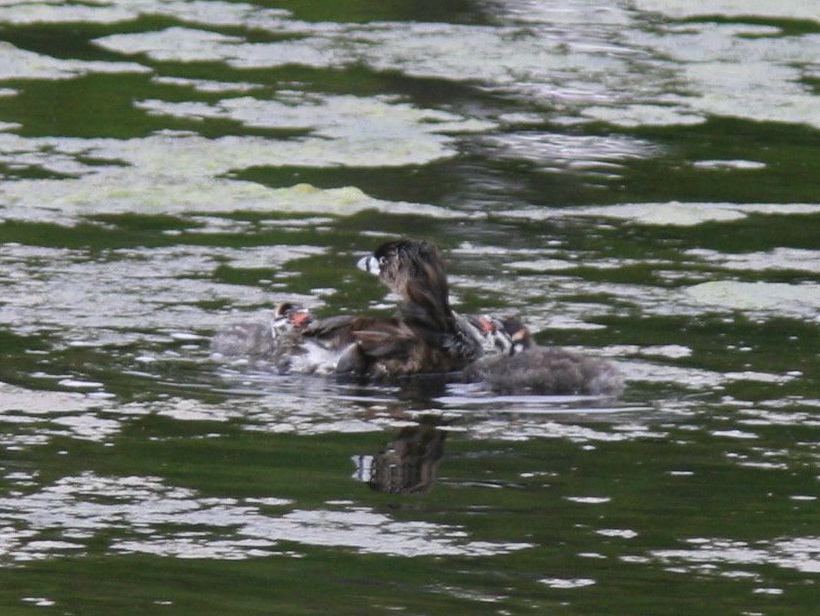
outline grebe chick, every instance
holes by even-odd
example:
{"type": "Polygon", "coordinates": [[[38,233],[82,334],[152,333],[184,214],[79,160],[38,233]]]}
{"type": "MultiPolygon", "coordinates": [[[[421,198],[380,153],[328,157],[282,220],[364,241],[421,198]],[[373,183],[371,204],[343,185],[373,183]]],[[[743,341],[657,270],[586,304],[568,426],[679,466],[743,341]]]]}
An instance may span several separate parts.
{"type": "Polygon", "coordinates": [[[495,392],[511,394],[574,395],[594,395],[617,396],[624,390],[623,377],[614,365],[603,359],[587,356],[558,347],[543,347],[536,344],[526,326],[518,318],[505,318],[499,324],[500,335],[509,337],[509,353],[481,358],[466,368],[464,372],[464,379],[469,382],[481,382],[495,392]]]}
{"type": "Polygon", "coordinates": [[[211,352],[216,355],[231,358],[266,359],[271,356],[279,343],[289,332],[301,330],[314,320],[313,315],[306,309],[298,304],[290,302],[281,302],[276,307],[270,319],[236,323],[216,333],[211,341],[211,352]]]}

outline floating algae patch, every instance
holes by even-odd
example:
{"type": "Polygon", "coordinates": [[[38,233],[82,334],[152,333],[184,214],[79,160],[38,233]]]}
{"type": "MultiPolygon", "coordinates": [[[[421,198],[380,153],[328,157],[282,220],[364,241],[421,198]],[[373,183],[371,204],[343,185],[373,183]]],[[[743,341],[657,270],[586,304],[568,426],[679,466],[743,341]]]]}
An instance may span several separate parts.
{"type": "Polygon", "coordinates": [[[406,142],[398,150],[393,142],[381,143],[378,134],[372,134],[370,139],[362,137],[356,141],[328,138],[321,135],[294,140],[276,140],[257,137],[228,136],[216,139],[209,139],[186,133],[180,134],[169,133],[152,136],[144,139],[119,142],[109,140],[99,142],[98,156],[102,158],[116,158],[155,173],[181,175],[214,175],[254,167],[297,166],[311,168],[335,166],[368,167],[399,166],[424,163],[454,155],[454,151],[447,147],[445,139],[420,140],[413,142],[406,142]]]}
{"type": "Polygon", "coordinates": [[[213,104],[201,102],[172,102],[156,100],[141,101],[136,105],[154,115],[164,115],[183,118],[232,120],[248,127],[297,130],[327,139],[336,140],[340,152],[346,154],[350,164],[368,165],[361,157],[370,151],[379,153],[381,165],[421,164],[456,154],[451,145],[451,134],[484,131],[494,127],[493,123],[469,119],[450,113],[419,108],[389,97],[368,97],[310,94],[288,92],[283,96],[280,92],[280,100],[264,100],[251,97],[228,98],[213,104]]]}
{"type": "Polygon", "coordinates": [[[404,22],[382,22],[365,24],[316,24],[281,18],[245,20],[244,26],[278,35],[287,34],[288,39],[270,42],[253,42],[234,31],[228,34],[176,26],[164,30],[111,35],[95,39],[95,44],[109,51],[126,55],[144,55],[155,61],[197,62],[202,61],[218,62],[237,69],[257,69],[293,66],[335,70],[351,67],[366,67],[373,71],[395,73],[417,78],[465,82],[538,101],[558,105],[561,115],[567,108],[580,109],[592,104],[611,103],[632,99],[636,78],[659,85],[644,89],[643,100],[647,89],[659,93],[665,92],[666,81],[656,73],[655,63],[642,49],[626,44],[618,35],[626,16],[622,19],[588,22],[580,20],[570,29],[556,28],[552,21],[504,24],[489,26],[404,22]]]}
{"type": "Polygon", "coordinates": [[[95,5],[57,2],[32,2],[28,0],[9,0],[3,3],[3,9],[0,13],[0,23],[19,25],[40,24],[75,23],[111,24],[134,19],[137,15],[134,11],[130,11],[123,7],[99,4],[95,5]]]}
{"type": "MultiPolygon", "coordinates": [[[[40,6],[40,21],[59,24],[61,13],[67,22],[93,22],[160,15],[187,24],[154,31],[121,33],[100,37],[93,42],[107,51],[128,56],[144,56],[155,62],[216,62],[235,69],[272,69],[291,65],[332,71],[361,66],[376,72],[470,84],[533,101],[557,123],[604,122],[623,127],[689,125],[703,122],[710,114],[759,121],[779,121],[820,126],[820,117],[811,87],[806,83],[816,72],[816,58],[820,52],[820,35],[784,33],[778,26],[705,22],[669,23],[647,27],[647,12],[661,12],[674,18],[760,15],[777,19],[818,20],[816,6],[796,0],[781,4],[772,0],[740,5],[719,0],[691,5],[674,0],[642,0],[637,7],[645,13],[614,7],[590,9],[583,3],[570,3],[560,11],[498,6],[494,25],[407,22],[313,23],[293,19],[288,12],[239,3],[121,2],[76,11],[40,6]],[[244,34],[244,30],[269,33],[281,40],[261,42],[244,34]],[[213,30],[231,26],[229,34],[213,30]]],[[[29,3],[11,3],[0,20],[36,21],[29,3]]]]}
{"type": "Polygon", "coordinates": [[[220,61],[224,59],[226,53],[220,51],[223,46],[234,46],[243,42],[242,37],[226,35],[214,32],[190,28],[173,27],[166,30],[113,35],[96,39],[94,43],[104,49],[128,55],[144,54],[152,60],[161,61],[188,62],[220,61]]]}
{"type": "MultiPolygon", "coordinates": [[[[704,22],[700,23],[672,24],[653,30],[633,29],[627,34],[631,42],[644,47],[663,57],[670,74],[668,91],[678,93],[657,98],[652,104],[668,100],[683,120],[709,115],[738,118],[753,121],[766,121],[805,124],[820,128],[820,115],[815,94],[807,83],[816,68],[816,59],[820,54],[820,34],[787,35],[777,27],[742,24],[704,22]]],[[[624,124],[617,117],[617,110],[610,110],[608,117],[593,109],[587,114],[618,124],[624,124]]]]}
{"type": "Polygon", "coordinates": [[[197,92],[208,93],[244,92],[264,90],[264,85],[247,82],[224,82],[205,79],[195,79],[179,77],[165,76],[152,76],[152,82],[157,84],[164,85],[176,86],[190,89],[197,92]]]}
{"type": "MultiPolygon", "coordinates": [[[[142,139],[123,140],[103,139],[86,140],[49,138],[29,139],[0,134],[0,157],[28,162],[31,168],[53,170],[70,168],[78,178],[21,180],[0,185],[0,211],[6,218],[73,224],[80,216],[137,211],[156,213],[257,211],[348,215],[371,209],[391,213],[405,213],[443,217],[454,216],[453,212],[440,207],[382,201],[368,196],[355,187],[321,189],[305,184],[273,189],[250,181],[234,180],[224,176],[230,172],[260,166],[295,164],[304,166],[341,164],[348,151],[338,152],[328,139],[310,140],[306,143],[280,142],[255,137],[228,137],[210,139],[188,134],[161,134],[142,139]],[[82,162],[89,159],[108,163],[91,165],[82,162]]],[[[384,163],[389,154],[376,161],[377,153],[361,144],[362,157],[367,156],[372,164],[384,163]]]]}
{"type": "Polygon", "coordinates": [[[589,206],[554,209],[542,208],[528,208],[504,211],[504,217],[537,221],[567,217],[585,217],[618,219],[642,225],[677,226],[685,227],[708,223],[733,222],[742,220],[753,214],[764,215],[810,215],[820,213],[820,204],[745,204],[723,203],[690,203],[670,202],[668,203],[656,203],[622,204],[607,206],[589,206]]]}
{"type": "Polygon", "coordinates": [[[695,257],[713,266],[718,265],[721,269],[747,272],[752,271],[760,272],[765,271],[794,271],[820,274],[820,251],[782,247],[777,247],[770,251],[735,254],[706,249],[688,249],[685,254],[695,257]]]}
{"type": "Polygon", "coordinates": [[[11,219],[73,225],[81,218],[95,215],[137,212],[157,214],[256,212],[307,214],[316,213],[345,216],[368,210],[397,214],[424,215],[439,218],[460,216],[448,210],[429,205],[382,201],[368,196],[355,187],[322,189],[306,184],[274,189],[250,182],[219,179],[193,181],[152,181],[150,177],[124,172],[116,172],[75,180],[29,180],[7,184],[0,189],[0,196],[11,204],[0,210],[6,219],[11,219]]]}
{"type": "Polygon", "coordinates": [[[588,215],[598,215],[609,218],[618,218],[646,225],[675,226],[691,226],[709,222],[731,222],[743,219],[747,216],[733,207],[723,207],[712,204],[704,204],[682,203],[673,202],[660,204],[627,204],[615,207],[608,206],[583,208],[583,214],[588,215]]]}
{"type": "Polygon", "coordinates": [[[714,281],[700,284],[687,288],[684,293],[689,300],[712,307],[753,312],[774,312],[780,315],[811,319],[820,321],[820,284],[795,284],[760,282],[714,281]]]}
{"type": "MultiPolygon", "coordinates": [[[[157,61],[190,62],[212,61],[221,62],[236,68],[273,68],[289,65],[297,65],[315,68],[325,68],[353,63],[356,57],[349,53],[349,49],[332,38],[308,36],[294,40],[268,43],[247,43],[243,37],[184,27],[171,27],[164,30],[112,35],[94,40],[97,45],[107,50],[130,55],[141,54],[157,61]]],[[[353,50],[357,44],[351,43],[353,50]]]]}
{"type": "Polygon", "coordinates": [[[370,29],[361,33],[365,40],[377,44],[370,47],[366,62],[377,69],[401,70],[409,75],[478,81],[498,86],[517,86],[530,81],[551,82],[550,73],[562,79],[588,71],[589,86],[593,85],[592,76],[625,67],[625,57],[630,57],[638,51],[622,47],[607,40],[608,29],[595,26],[562,32],[552,29],[539,29],[532,24],[525,26],[455,26],[451,24],[386,24],[380,29],[370,29]]]}
{"type": "Polygon", "coordinates": [[[495,85],[518,86],[525,82],[551,81],[550,73],[558,73],[564,77],[590,70],[601,76],[608,70],[626,67],[620,55],[632,55],[639,52],[614,45],[607,40],[608,28],[585,28],[580,23],[576,33],[513,25],[488,26],[403,22],[387,22],[358,25],[313,24],[291,20],[259,20],[252,25],[257,28],[281,34],[300,34],[300,38],[267,43],[251,43],[237,36],[219,34],[191,28],[174,27],[159,31],[118,34],[99,38],[94,43],[108,50],[126,54],[144,54],[155,60],[190,61],[210,60],[241,68],[272,68],[290,64],[319,68],[335,68],[362,63],[376,70],[399,71],[410,76],[474,81],[495,85]]]}
{"type": "MultiPolygon", "coordinates": [[[[295,103],[283,106],[244,98],[225,101],[219,108],[201,103],[171,104],[152,102],[146,104],[154,112],[187,117],[227,117],[257,127],[273,127],[302,130],[308,134],[298,139],[276,139],[264,137],[236,136],[209,139],[186,132],[165,131],[141,139],[119,140],[111,139],[27,138],[0,133],[0,156],[26,157],[29,152],[53,153],[71,153],[77,158],[153,167],[153,171],[163,174],[215,174],[253,167],[299,166],[308,168],[331,167],[393,167],[424,164],[455,156],[457,152],[453,133],[487,130],[489,124],[465,120],[456,116],[373,99],[350,97],[331,97],[324,102],[306,101],[297,107],[295,103]],[[265,119],[266,113],[279,114],[279,119],[265,119]]],[[[99,164],[87,168],[99,170],[99,164]]]]}
{"type": "Polygon", "coordinates": [[[690,108],[684,97],[676,96],[669,96],[670,100],[663,101],[658,104],[639,103],[622,105],[615,107],[594,106],[586,107],[583,111],[583,115],[588,118],[627,128],[633,128],[649,126],[680,126],[700,124],[705,122],[706,118],[704,114],[690,108]]]}
{"type": "Polygon", "coordinates": [[[753,16],[767,18],[803,20],[820,22],[820,11],[816,3],[803,0],[744,0],[740,3],[736,0],[706,0],[694,3],[687,0],[635,0],[634,4],[638,10],[657,12],[676,19],[685,19],[697,17],[712,17],[716,16],[731,17],[744,17],[753,16]]]}
{"type": "Polygon", "coordinates": [[[111,0],[82,3],[66,3],[59,0],[43,0],[39,2],[28,0],[3,0],[3,10],[0,14],[0,23],[19,24],[83,23],[96,24],[106,24],[136,20],[143,16],[160,16],[214,26],[235,26],[250,25],[255,21],[273,21],[289,13],[279,9],[264,9],[251,4],[215,1],[195,2],[184,0],[111,0]]]}
{"type": "MultiPolygon", "coordinates": [[[[777,122],[806,124],[820,129],[820,110],[816,96],[807,85],[801,83],[805,76],[801,70],[792,66],[773,65],[769,62],[750,63],[739,65],[731,61],[706,64],[688,64],[685,69],[685,74],[704,95],[696,99],[694,106],[709,114],[727,117],[734,117],[759,122],[777,122]]],[[[813,48],[815,56],[820,55],[820,37],[816,37],[805,46],[813,48]]]]}
{"type": "Polygon", "coordinates": [[[149,68],[130,62],[85,61],[70,59],[59,59],[19,48],[9,43],[0,41],[0,80],[25,79],[67,79],[92,73],[145,73],[150,72],[149,68]]]}
{"type": "Polygon", "coordinates": [[[82,393],[70,392],[60,392],[34,391],[2,382],[0,382],[0,422],[7,423],[22,423],[35,420],[30,418],[40,415],[87,411],[99,403],[82,393]],[[22,416],[23,412],[26,417],[22,416]]]}

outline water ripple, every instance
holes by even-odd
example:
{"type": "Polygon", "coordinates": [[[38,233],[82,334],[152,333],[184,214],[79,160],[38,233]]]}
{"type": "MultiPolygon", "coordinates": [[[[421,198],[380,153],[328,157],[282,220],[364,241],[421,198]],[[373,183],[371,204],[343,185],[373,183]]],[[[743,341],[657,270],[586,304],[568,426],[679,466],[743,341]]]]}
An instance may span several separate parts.
{"type": "Polygon", "coordinates": [[[140,553],[182,558],[243,559],[280,554],[294,556],[293,550],[279,547],[282,542],[311,547],[346,547],[362,552],[406,557],[423,556],[493,556],[529,548],[531,544],[490,542],[473,539],[460,527],[416,521],[403,522],[363,507],[316,509],[312,510],[293,508],[289,501],[265,499],[260,508],[258,499],[206,498],[189,489],[168,486],[159,478],[142,476],[108,477],[86,472],[79,475],[67,476],[35,492],[18,493],[0,500],[0,559],[14,563],[51,558],[91,549],[87,546],[102,532],[108,537],[108,551],[127,554],[140,553]],[[63,539],[42,539],[56,534],[63,539]]]}

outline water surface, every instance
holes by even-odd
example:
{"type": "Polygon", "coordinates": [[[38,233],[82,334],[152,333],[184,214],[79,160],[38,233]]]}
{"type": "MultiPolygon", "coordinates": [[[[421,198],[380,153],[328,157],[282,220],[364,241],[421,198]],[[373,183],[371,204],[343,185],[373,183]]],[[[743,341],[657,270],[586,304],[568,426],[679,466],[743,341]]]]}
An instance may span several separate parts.
{"type": "Polygon", "coordinates": [[[4,614],[373,613],[810,615],[816,611],[820,567],[818,326],[820,321],[819,13],[810,1],[681,3],[674,0],[523,2],[199,2],[165,1],[66,3],[10,0],[0,10],[0,527],[0,604],[4,614]],[[283,299],[301,301],[320,314],[390,311],[383,289],[354,263],[385,239],[404,234],[433,239],[447,255],[455,305],[465,313],[520,314],[542,342],[610,357],[629,379],[622,400],[492,396],[475,388],[426,383],[362,388],[211,361],[207,338],[226,323],[259,316],[283,299]],[[413,495],[371,491],[356,472],[406,429],[431,420],[444,435],[432,489],[413,495]]]}

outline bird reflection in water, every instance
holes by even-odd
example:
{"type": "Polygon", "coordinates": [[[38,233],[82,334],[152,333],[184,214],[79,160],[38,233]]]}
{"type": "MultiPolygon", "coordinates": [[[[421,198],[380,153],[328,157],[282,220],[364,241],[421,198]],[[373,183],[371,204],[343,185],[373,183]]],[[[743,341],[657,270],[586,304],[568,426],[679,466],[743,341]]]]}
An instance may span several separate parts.
{"type": "Polygon", "coordinates": [[[353,458],[356,468],[355,478],[366,483],[373,490],[397,494],[418,494],[430,491],[435,481],[437,468],[443,455],[446,432],[438,429],[435,420],[425,420],[417,425],[403,428],[395,438],[386,444],[384,448],[374,456],[360,455],[353,458]]]}

